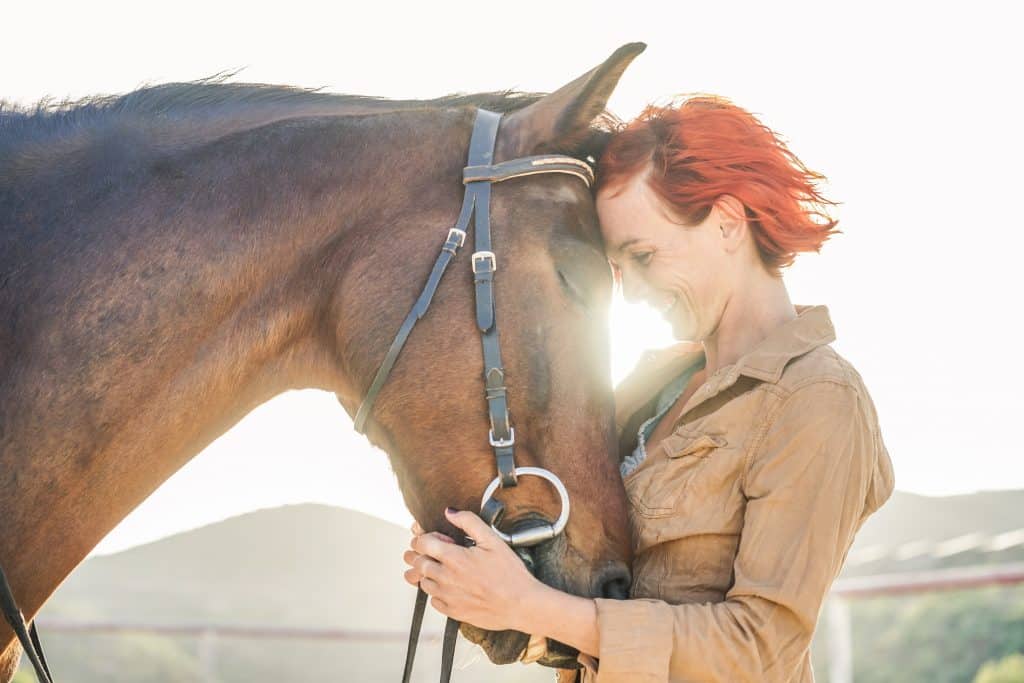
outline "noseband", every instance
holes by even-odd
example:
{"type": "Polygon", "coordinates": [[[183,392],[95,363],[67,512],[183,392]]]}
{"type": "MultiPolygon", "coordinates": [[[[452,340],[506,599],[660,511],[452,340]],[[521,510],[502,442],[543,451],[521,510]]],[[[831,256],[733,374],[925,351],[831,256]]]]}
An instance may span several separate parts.
{"type": "MultiPolygon", "coordinates": [[[[417,321],[425,315],[445,271],[464,243],[472,221],[474,230],[474,252],[470,258],[475,288],[475,316],[482,343],[484,392],[490,421],[488,440],[494,452],[497,475],[484,491],[481,503],[481,516],[504,541],[514,548],[525,548],[551,539],[563,532],[568,521],[570,509],[568,493],[559,478],[548,470],[537,467],[517,467],[514,458],[515,432],[510,419],[496,317],[493,290],[498,261],[491,244],[490,217],[491,184],[519,177],[555,173],[577,176],[589,187],[595,180],[590,166],[581,160],[561,155],[545,155],[526,157],[493,164],[493,155],[501,114],[478,109],[470,142],[467,165],[463,170],[464,199],[456,225],[450,230],[421,293],[399,329],[354,419],[355,429],[363,434],[375,400],[417,321]],[[505,511],[504,504],[492,496],[500,488],[515,487],[520,475],[538,476],[549,482],[560,495],[561,509],[558,520],[507,533],[497,527],[505,511]]],[[[427,599],[426,593],[418,588],[402,683],[409,682],[427,599]]],[[[443,644],[441,682],[447,683],[450,679],[459,622],[450,618],[446,622],[443,644]]]]}

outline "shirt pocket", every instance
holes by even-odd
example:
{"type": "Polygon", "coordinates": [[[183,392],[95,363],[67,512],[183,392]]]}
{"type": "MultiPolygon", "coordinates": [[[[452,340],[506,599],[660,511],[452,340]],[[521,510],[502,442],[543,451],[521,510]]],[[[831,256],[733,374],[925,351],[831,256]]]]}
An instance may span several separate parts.
{"type": "Polygon", "coordinates": [[[728,442],[724,434],[713,433],[699,427],[683,427],[663,439],[657,446],[657,453],[649,453],[647,458],[657,458],[634,472],[626,481],[626,489],[631,503],[638,514],[649,519],[668,517],[677,513],[679,502],[695,480],[699,480],[701,472],[711,458],[728,449],[728,442]]]}

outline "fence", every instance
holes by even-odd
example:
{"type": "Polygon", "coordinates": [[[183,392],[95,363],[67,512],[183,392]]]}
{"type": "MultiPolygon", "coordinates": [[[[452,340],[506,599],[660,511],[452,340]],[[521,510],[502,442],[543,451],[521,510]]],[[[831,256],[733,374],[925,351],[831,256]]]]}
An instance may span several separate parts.
{"type": "MultiPolygon", "coordinates": [[[[853,683],[853,646],[850,601],[874,597],[976,588],[997,585],[1024,584],[1024,563],[944,569],[841,579],[835,583],[827,605],[827,634],[830,683],[853,683]]],[[[213,681],[216,668],[216,645],[219,638],[326,640],[341,642],[406,643],[407,632],[364,631],[333,629],[203,624],[186,624],[174,625],[139,623],[46,620],[40,620],[39,627],[46,632],[105,634],[130,633],[146,633],[197,638],[200,667],[207,679],[213,681]]],[[[440,633],[423,633],[423,641],[440,641],[440,633]]]]}
{"type": "Polygon", "coordinates": [[[854,683],[852,626],[850,612],[850,601],[874,597],[926,593],[945,590],[959,590],[998,585],[1024,584],[1024,563],[998,565],[942,569],[841,579],[834,584],[827,608],[827,628],[830,683],[854,683]]]}
{"type": "MultiPolygon", "coordinates": [[[[216,654],[218,639],[226,638],[289,640],[378,643],[407,643],[408,633],[402,632],[260,626],[247,626],[224,624],[158,624],[139,622],[77,621],[55,619],[39,620],[38,628],[47,633],[84,633],[92,635],[107,635],[125,633],[142,633],[158,635],[195,638],[198,643],[197,652],[202,681],[216,681],[216,654]]],[[[421,642],[440,642],[442,634],[434,632],[423,632],[421,636],[421,642]]]]}

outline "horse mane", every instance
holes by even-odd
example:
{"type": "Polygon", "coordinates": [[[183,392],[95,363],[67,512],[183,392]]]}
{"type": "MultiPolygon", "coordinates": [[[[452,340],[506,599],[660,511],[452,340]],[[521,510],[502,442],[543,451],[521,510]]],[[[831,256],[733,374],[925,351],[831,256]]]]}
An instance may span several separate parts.
{"type": "MultiPolygon", "coordinates": [[[[236,73],[228,72],[189,82],[149,85],[125,94],[91,96],[75,100],[46,98],[28,107],[0,99],[0,181],[20,172],[46,165],[47,161],[84,148],[107,135],[136,140],[139,145],[156,149],[186,146],[287,118],[332,115],[364,115],[409,110],[479,107],[503,113],[519,110],[539,100],[545,94],[512,90],[468,94],[457,93],[426,100],[395,100],[379,97],[324,92],[323,88],[310,88],[229,81],[236,73]]],[[[605,113],[593,136],[571,142],[572,148],[561,151],[595,159],[616,119],[605,113]]]]}
{"type": "Polygon", "coordinates": [[[543,94],[519,92],[511,90],[472,94],[453,94],[430,100],[391,100],[386,98],[323,92],[323,88],[308,88],[254,83],[228,82],[235,73],[225,73],[198,80],[145,86],[127,94],[90,96],[74,100],[45,98],[32,105],[24,106],[0,99],[0,150],[59,136],[69,132],[80,134],[84,128],[102,127],[132,119],[159,117],[169,120],[187,119],[192,127],[209,118],[230,119],[234,116],[246,120],[245,113],[260,109],[278,114],[284,109],[299,111],[309,108],[320,110],[328,106],[339,115],[414,109],[452,108],[466,106],[478,106],[507,113],[526,106],[540,98],[543,94]]]}

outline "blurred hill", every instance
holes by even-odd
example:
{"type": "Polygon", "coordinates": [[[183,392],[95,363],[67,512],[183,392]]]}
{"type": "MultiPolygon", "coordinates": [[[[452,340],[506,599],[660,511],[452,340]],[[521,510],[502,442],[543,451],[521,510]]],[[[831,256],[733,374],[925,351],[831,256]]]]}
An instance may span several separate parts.
{"type": "Polygon", "coordinates": [[[947,567],[1018,562],[1024,561],[1024,490],[1005,490],[944,497],[928,497],[897,491],[879,512],[869,518],[858,534],[844,571],[845,576],[914,571],[947,567]]]}
{"type": "MultiPolygon", "coordinates": [[[[403,582],[401,555],[409,540],[408,530],[355,511],[309,504],[253,512],[112,555],[89,559],[60,587],[39,617],[55,673],[75,672],[70,681],[287,681],[326,678],[349,681],[394,681],[399,675],[405,647],[400,643],[258,640],[222,638],[216,642],[216,667],[204,672],[195,639],[144,635],[97,635],[49,633],[44,626],[48,619],[170,624],[222,624],[406,632],[415,592],[403,582]]],[[[1024,491],[999,491],[935,499],[899,492],[861,530],[844,575],[856,575],[1024,559],[1024,543],[993,552],[983,540],[1024,528],[1024,491]],[[943,542],[975,534],[981,541],[963,552],[935,553],[943,542]]],[[[477,647],[463,641],[458,648],[456,681],[551,682],[553,671],[534,666],[493,667],[477,647]]],[[[428,642],[423,645],[417,658],[417,681],[436,681],[440,645],[428,642]]],[[[423,631],[441,632],[442,620],[431,613],[423,631]]]]}
{"type": "Polygon", "coordinates": [[[858,535],[857,545],[896,545],[918,540],[942,540],[978,531],[993,534],[1024,528],[1024,490],[1004,490],[943,497],[928,497],[897,491],[879,512],[867,521],[858,535]]]}
{"type": "MultiPolygon", "coordinates": [[[[214,671],[203,672],[196,639],[145,635],[102,635],[47,633],[46,620],[84,620],[158,624],[219,624],[407,632],[415,591],[404,582],[402,557],[410,532],[391,523],[350,510],[310,504],[256,511],[112,555],[90,558],[71,575],[48,602],[39,619],[52,669],[59,678],[87,683],[93,681],[297,681],[301,680],[392,681],[400,679],[405,643],[217,639],[214,671]]],[[[462,640],[457,651],[455,681],[548,682],[554,679],[553,670],[535,666],[493,666],[476,646],[462,640]]],[[[441,646],[436,642],[423,642],[417,655],[415,681],[437,681],[441,646]]],[[[443,630],[441,617],[429,609],[424,634],[443,630]]]]}

